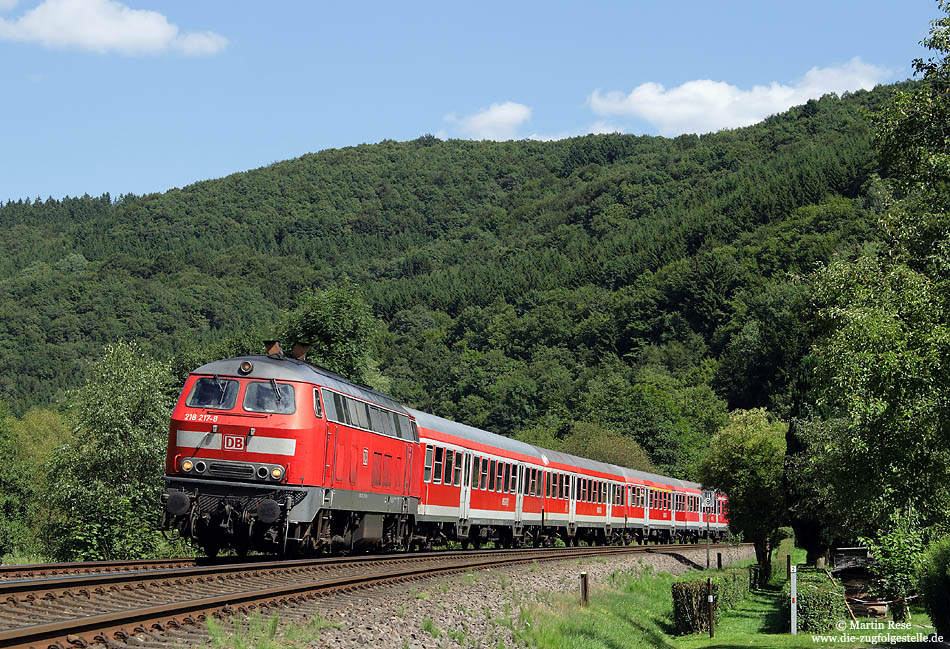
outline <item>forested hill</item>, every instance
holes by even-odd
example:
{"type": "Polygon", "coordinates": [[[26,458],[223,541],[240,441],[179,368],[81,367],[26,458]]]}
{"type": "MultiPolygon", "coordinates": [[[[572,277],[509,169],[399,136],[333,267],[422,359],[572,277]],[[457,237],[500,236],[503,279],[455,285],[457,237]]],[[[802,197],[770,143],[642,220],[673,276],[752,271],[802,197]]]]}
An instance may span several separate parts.
{"type": "Polygon", "coordinates": [[[553,142],[473,142],[432,138],[331,150],[153,195],[11,202],[0,208],[0,393],[16,411],[57,400],[80,381],[105,342],[140,338],[162,356],[188,341],[206,343],[242,331],[265,329],[305,291],[348,278],[359,285],[383,327],[377,351],[379,386],[418,407],[497,431],[542,440],[591,444],[616,434],[636,438],[657,467],[689,476],[692,459],[730,407],[788,407],[791,380],[808,343],[808,285],[800,280],[818,261],[853,250],[871,237],[875,207],[868,111],[881,104],[895,87],[812,101],[752,127],[698,137],[589,136],[553,142]]]}

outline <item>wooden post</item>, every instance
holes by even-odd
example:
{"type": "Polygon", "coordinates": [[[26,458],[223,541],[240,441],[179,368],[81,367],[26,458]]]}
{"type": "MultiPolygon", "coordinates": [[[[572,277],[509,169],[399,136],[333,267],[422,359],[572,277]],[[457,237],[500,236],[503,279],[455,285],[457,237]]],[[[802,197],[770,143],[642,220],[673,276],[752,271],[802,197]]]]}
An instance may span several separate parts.
{"type": "Polygon", "coordinates": [[[787,556],[787,581],[791,581],[791,559],[790,552],[787,556]]]}
{"type": "Polygon", "coordinates": [[[714,599],[712,589],[711,578],[707,578],[707,600],[708,608],[709,634],[710,638],[714,638],[714,599]]]}
{"type": "Polygon", "coordinates": [[[717,552],[717,568],[718,570],[722,570],[722,554],[721,552],[717,552]]]}
{"type": "Polygon", "coordinates": [[[580,588],[581,606],[587,606],[589,601],[588,590],[588,575],[585,571],[580,574],[580,588]]]}

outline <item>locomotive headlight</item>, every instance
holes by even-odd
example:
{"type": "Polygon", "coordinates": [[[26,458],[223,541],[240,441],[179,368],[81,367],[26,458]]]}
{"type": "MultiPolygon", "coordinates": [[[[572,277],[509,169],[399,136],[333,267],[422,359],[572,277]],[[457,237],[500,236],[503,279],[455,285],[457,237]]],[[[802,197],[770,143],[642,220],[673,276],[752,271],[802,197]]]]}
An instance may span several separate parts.
{"type": "Polygon", "coordinates": [[[282,477],[283,473],[283,469],[280,467],[274,467],[271,471],[271,476],[274,480],[278,480],[282,477]]]}
{"type": "Polygon", "coordinates": [[[187,459],[182,462],[181,466],[181,470],[185,472],[189,472],[193,469],[194,463],[190,460],[187,459]]]}

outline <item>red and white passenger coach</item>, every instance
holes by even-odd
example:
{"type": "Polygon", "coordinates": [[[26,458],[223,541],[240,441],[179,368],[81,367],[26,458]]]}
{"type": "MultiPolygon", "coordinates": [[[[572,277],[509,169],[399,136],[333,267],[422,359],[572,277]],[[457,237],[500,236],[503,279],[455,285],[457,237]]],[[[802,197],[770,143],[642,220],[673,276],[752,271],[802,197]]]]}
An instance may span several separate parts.
{"type": "Polygon", "coordinates": [[[467,547],[491,540],[503,546],[548,543],[558,538],[569,544],[683,540],[723,536],[727,528],[725,495],[717,494],[708,515],[702,505],[701,485],[548,450],[409,408],[386,395],[301,360],[276,353],[215,361],[198,368],[189,376],[171,418],[167,453],[162,526],[198,543],[210,556],[227,547],[243,554],[250,549],[303,556],[327,550],[432,546],[455,540],[467,547]]]}

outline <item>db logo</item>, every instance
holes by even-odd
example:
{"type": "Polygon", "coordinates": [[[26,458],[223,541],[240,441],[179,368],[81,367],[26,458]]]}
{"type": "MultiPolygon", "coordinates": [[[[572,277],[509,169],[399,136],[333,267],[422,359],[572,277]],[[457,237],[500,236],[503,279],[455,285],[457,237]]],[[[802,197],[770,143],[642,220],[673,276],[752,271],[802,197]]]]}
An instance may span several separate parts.
{"type": "Polygon", "coordinates": [[[224,449],[234,451],[243,451],[245,447],[245,437],[238,435],[226,435],[223,437],[224,441],[224,449]]]}

